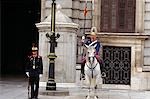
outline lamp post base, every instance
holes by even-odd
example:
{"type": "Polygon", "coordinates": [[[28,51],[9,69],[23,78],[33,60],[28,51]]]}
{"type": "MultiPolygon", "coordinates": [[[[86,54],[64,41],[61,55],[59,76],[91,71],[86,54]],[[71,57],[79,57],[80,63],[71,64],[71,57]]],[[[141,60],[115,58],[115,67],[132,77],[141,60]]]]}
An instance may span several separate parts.
{"type": "Polygon", "coordinates": [[[54,80],[48,80],[46,87],[46,90],[56,90],[56,84],[54,80]]]}

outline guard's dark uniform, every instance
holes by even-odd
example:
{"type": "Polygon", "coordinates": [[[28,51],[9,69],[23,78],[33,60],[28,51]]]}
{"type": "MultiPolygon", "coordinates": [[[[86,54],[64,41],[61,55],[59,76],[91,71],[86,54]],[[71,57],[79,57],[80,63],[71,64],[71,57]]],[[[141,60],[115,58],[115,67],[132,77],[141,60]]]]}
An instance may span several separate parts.
{"type": "Polygon", "coordinates": [[[29,56],[27,60],[26,68],[26,72],[29,72],[29,80],[31,87],[31,99],[35,98],[36,99],[37,99],[38,95],[39,83],[39,78],[40,80],[39,75],[42,74],[43,74],[43,66],[42,57],[40,56],[32,57],[34,56],[29,56]]]}

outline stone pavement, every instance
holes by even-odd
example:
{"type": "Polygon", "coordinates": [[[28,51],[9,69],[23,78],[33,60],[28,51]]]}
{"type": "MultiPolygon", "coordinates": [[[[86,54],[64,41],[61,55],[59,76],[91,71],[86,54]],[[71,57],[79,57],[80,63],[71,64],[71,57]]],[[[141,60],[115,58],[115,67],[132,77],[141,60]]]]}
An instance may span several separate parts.
{"type": "MultiPolygon", "coordinates": [[[[0,81],[0,99],[27,99],[28,97],[28,91],[27,87],[28,85],[28,81],[26,77],[22,78],[18,78],[13,77],[15,78],[1,78],[0,81]]],[[[150,91],[142,91],[128,90],[106,89],[97,89],[99,90],[95,93],[99,96],[99,99],[150,99],[150,91]]],[[[67,96],[53,96],[39,95],[39,99],[85,99],[85,97],[88,93],[88,90],[86,88],[74,87],[70,87],[66,88],[64,87],[62,88],[60,87],[56,89],[59,90],[67,90],[69,91],[69,95],[67,96]]],[[[46,89],[45,88],[45,87],[40,87],[39,93],[40,92],[46,89]]]]}

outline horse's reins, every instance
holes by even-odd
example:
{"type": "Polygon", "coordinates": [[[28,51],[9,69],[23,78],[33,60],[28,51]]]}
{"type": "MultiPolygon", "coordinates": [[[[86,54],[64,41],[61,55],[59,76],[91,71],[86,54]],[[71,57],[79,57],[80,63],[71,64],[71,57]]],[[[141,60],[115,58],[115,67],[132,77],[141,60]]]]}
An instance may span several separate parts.
{"type": "MultiPolygon", "coordinates": [[[[93,67],[88,67],[90,66],[86,63],[87,67],[92,71],[92,79],[93,77],[93,71],[96,67],[98,63],[93,67]]],[[[92,64],[90,65],[92,66],[92,64]]]]}

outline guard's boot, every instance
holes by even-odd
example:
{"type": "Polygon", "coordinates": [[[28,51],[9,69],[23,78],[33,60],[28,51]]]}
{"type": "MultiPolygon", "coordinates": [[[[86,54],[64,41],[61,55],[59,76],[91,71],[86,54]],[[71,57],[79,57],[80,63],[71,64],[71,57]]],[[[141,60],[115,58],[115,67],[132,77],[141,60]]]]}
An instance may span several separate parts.
{"type": "Polygon", "coordinates": [[[82,74],[82,79],[85,80],[85,74],[82,74]]]}
{"type": "Polygon", "coordinates": [[[83,80],[85,80],[84,67],[85,64],[83,62],[81,65],[81,72],[82,76],[81,74],[83,80]]]}

